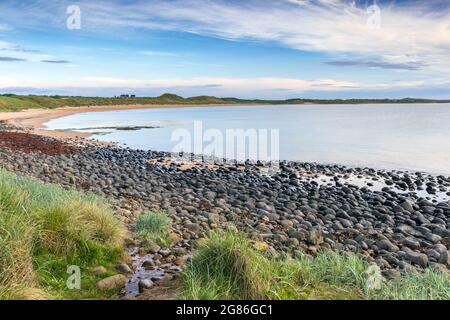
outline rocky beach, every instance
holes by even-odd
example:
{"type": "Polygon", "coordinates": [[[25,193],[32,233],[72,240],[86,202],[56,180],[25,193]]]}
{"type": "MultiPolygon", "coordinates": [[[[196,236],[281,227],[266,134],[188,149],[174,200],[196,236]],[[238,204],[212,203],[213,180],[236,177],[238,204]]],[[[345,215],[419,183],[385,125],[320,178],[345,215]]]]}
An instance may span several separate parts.
{"type": "Polygon", "coordinates": [[[431,266],[448,271],[450,267],[449,253],[450,245],[450,177],[432,175],[419,172],[395,171],[282,161],[277,172],[267,175],[267,164],[246,162],[233,164],[214,161],[208,165],[196,161],[190,162],[175,161],[174,155],[165,152],[137,150],[79,142],[84,139],[59,139],[34,135],[4,122],[0,128],[0,167],[12,172],[70,188],[93,192],[112,200],[118,216],[131,230],[138,215],[145,211],[163,211],[170,217],[172,224],[169,236],[171,244],[164,248],[153,243],[144,243],[131,237],[126,241],[131,261],[117,268],[128,278],[123,297],[134,297],[148,289],[161,287],[163,281],[174,278],[182,271],[191,255],[191,249],[196,241],[206,236],[209,230],[234,227],[247,234],[256,246],[272,257],[294,257],[303,253],[314,256],[323,251],[341,251],[358,253],[381,268],[384,278],[395,279],[404,272],[431,266]]]}

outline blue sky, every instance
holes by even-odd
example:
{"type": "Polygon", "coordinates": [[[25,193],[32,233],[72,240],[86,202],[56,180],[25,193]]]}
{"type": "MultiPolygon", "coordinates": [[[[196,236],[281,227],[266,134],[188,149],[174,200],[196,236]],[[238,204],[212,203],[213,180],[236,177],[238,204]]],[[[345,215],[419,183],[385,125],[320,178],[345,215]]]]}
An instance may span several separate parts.
{"type": "Polygon", "coordinates": [[[201,0],[41,1],[0,1],[0,93],[93,95],[104,96],[132,93],[142,96],[153,96],[168,92],[189,96],[199,95],[232,96],[244,98],[291,98],[298,97],[321,98],[392,98],[407,97],[450,98],[450,4],[448,0],[407,1],[391,0],[377,1],[373,8],[374,0],[275,0],[271,1],[251,0],[201,0]],[[81,10],[81,29],[67,29],[67,8],[76,4],[81,10]]]}

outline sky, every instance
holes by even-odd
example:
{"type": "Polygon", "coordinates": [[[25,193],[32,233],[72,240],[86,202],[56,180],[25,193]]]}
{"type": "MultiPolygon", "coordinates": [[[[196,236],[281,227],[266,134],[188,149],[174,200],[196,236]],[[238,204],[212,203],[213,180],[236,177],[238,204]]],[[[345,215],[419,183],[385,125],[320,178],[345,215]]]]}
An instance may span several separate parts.
{"type": "Polygon", "coordinates": [[[393,98],[414,97],[450,99],[450,0],[377,0],[245,0],[134,0],[98,1],[0,0],[0,93],[105,96],[132,94],[139,96],[155,96],[168,92],[184,96],[211,95],[222,97],[273,99],[306,98],[393,98]]]}

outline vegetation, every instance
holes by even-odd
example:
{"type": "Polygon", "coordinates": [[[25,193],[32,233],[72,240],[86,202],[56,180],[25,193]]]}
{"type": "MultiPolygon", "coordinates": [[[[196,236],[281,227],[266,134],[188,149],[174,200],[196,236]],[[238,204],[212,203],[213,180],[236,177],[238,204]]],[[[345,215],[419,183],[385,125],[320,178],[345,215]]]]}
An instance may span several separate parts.
{"type": "Polygon", "coordinates": [[[403,299],[450,299],[450,278],[448,274],[434,269],[427,269],[423,273],[413,272],[401,276],[398,281],[383,281],[380,286],[371,288],[367,285],[370,275],[369,266],[365,260],[356,254],[330,253],[322,253],[316,258],[304,255],[297,259],[283,260],[269,258],[246,238],[235,231],[229,231],[224,233],[213,233],[199,245],[192,260],[183,276],[182,282],[183,290],[180,298],[187,299],[403,299]]]}
{"type": "MultiPolygon", "coordinates": [[[[73,190],[64,190],[56,186],[45,184],[0,170],[0,299],[31,299],[46,298],[50,299],[105,298],[111,296],[115,292],[100,292],[94,287],[100,276],[93,275],[92,269],[100,264],[110,270],[121,257],[123,239],[125,230],[121,223],[113,216],[113,212],[105,201],[93,195],[80,193],[73,190]],[[79,266],[81,270],[81,290],[71,290],[65,285],[68,278],[67,268],[72,265],[79,266]]],[[[102,277],[110,275],[106,273],[102,277]]]]}
{"type": "MultiPolygon", "coordinates": [[[[0,299],[100,299],[113,297],[117,291],[101,292],[96,287],[96,283],[102,278],[113,275],[112,271],[97,276],[91,271],[100,265],[111,271],[121,258],[125,228],[113,215],[107,202],[91,194],[86,194],[43,183],[0,170],[0,299]],[[81,270],[81,290],[70,290],[67,286],[67,266],[79,266],[81,270]]],[[[249,240],[235,230],[211,232],[209,237],[198,242],[193,258],[182,276],[180,298],[185,299],[392,299],[408,300],[413,299],[450,299],[450,276],[446,272],[430,268],[420,272],[410,272],[402,275],[395,281],[382,280],[378,286],[368,287],[371,277],[369,264],[360,256],[353,254],[322,252],[315,258],[304,254],[294,259],[284,259],[269,257],[264,251],[266,247],[249,240]]],[[[134,226],[139,237],[163,244],[168,242],[167,237],[170,221],[166,214],[159,212],[149,212],[141,215],[134,226]]]]}
{"type": "Polygon", "coordinates": [[[168,245],[167,233],[170,222],[169,218],[165,213],[161,212],[148,212],[140,215],[137,220],[135,227],[135,231],[138,236],[142,239],[152,240],[162,245],[168,245]]]}
{"type": "Polygon", "coordinates": [[[52,109],[62,107],[95,106],[106,105],[124,105],[141,104],[145,105],[176,104],[190,104],[194,105],[203,104],[223,104],[232,103],[218,98],[205,96],[186,98],[171,94],[167,94],[157,97],[151,97],[123,98],[119,97],[115,98],[86,97],[64,96],[36,96],[32,95],[26,96],[9,94],[7,95],[0,95],[0,111],[18,111],[26,109],[52,109]]]}
{"type": "Polygon", "coordinates": [[[323,100],[317,99],[300,99],[278,100],[248,100],[233,98],[220,98],[208,96],[201,96],[185,98],[172,94],[164,94],[158,97],[135,97],[131,98],[121,97],[110,98],[96,97],[64,96],[46,96],[5,94],[0,96],[0,111],[18,111],[26,109],[39,109],[43,108],[48,109],[63,107],[91,106],[98,105],[122,105],[139,104],[150,105],[173,104],[199,105],[200,104],[278,104],[351,104],[374,103],[439,103],[450,102],[450,100],[433,100],[408,98],[402,99],[348,99],[350,100],[334,99],[323,100]]]}

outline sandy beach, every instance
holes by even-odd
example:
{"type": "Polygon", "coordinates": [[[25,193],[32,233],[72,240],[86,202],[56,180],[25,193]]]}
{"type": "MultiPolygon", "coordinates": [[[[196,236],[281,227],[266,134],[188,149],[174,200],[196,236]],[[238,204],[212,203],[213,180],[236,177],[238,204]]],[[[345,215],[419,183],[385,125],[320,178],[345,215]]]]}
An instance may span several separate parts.
{"type": "MultiPolygon", "coordinates": [[[[12,125],[29,129],[31,133],[57,138],[64,138],[87,137],[91,136],[91,133],[45,130],[45,124],[51,120],[79,113],[94,112],[104,112],[118,110],[152,109],[173,108],[206,107],[241,106],[243,104],[222,104],[200,105],[119,105],[97,106],[66,107],[53,109],[29,109],[16,112],[0,112],[0,121],[5,121],[12,125]]],[[[250,106],[256,106],[256,104],[247,104],[250,106]]]]}

